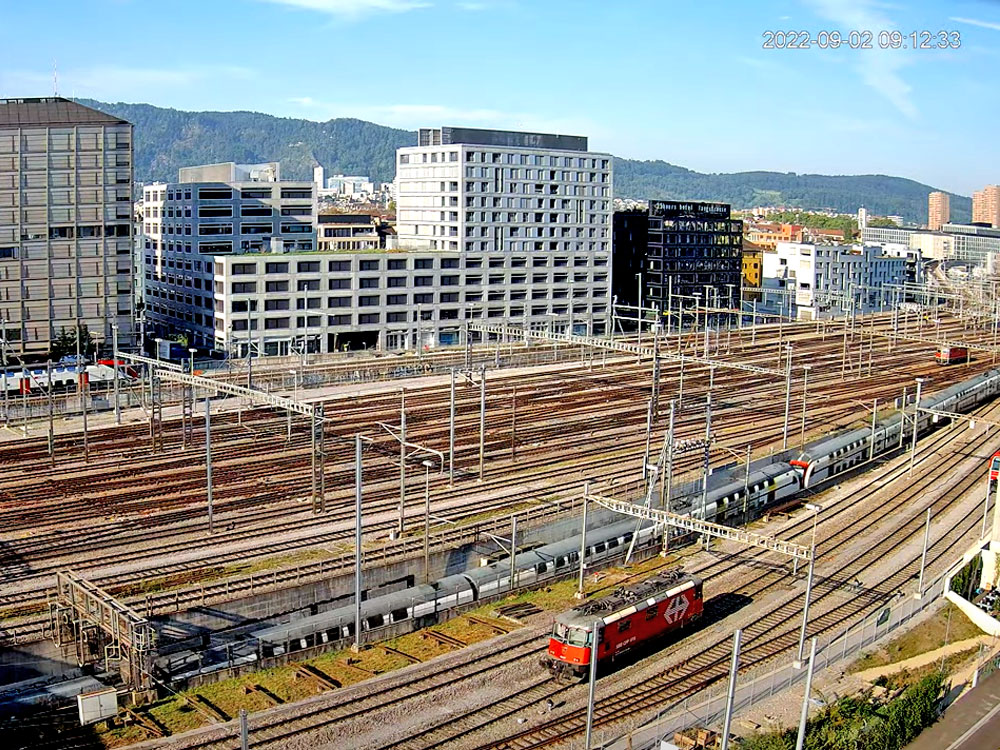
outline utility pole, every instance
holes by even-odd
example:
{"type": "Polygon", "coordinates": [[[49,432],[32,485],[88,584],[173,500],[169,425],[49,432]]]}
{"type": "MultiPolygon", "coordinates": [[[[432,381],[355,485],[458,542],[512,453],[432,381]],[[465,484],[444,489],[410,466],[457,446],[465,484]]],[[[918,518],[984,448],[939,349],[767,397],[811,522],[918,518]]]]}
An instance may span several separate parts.
{"type": "Polygon", "coordinates": [[[208,530],[210,535],[214,533],[213,508],[213,489],[212,466],[211,431],[210,398],[205,397],[205,438],[206,460],[207,515],[208,517],[208,530]]]}
{"type": "Polygon", "coordinates": [[[721,750],[729,750],[730,734],[732,716],[735,699],[736,686],[739,664],[739,660],[741,640],[741,630],[734,631],[731,663],[730,670],[726,704],[722,734],[722,741],[721,750]]]}
{"type": "Polygon", "coordinates": [[[511,527],[510,550],[510,586],[513,591],[515,584],[517,543],[516,539],[517,533],[517,518],[516,513],[511,515],[511,527]]]}
{"type": "Polygon", "coordinates": [[[926,517],[924,533],[923,546],[917,589],[913,598],[919,599],[922,597],[924,577],[925,571],[929,540],[931,517],[931,507],[926,508],[926,517]]]}
{"type": "Polygon", "coordinates": [[[591,634],[591,642],[589,672],[590,679],[589,684],[585,741],[584,750],[591,750],[591,746],[595,705],[595,699],[598,653],[598,648],[600,640],[600,631],[603,624],[602,620],[598,619],[593,622],[591,634]]]}
{"type": "Polygon", "coordinates": [[[359,433],[355,437],[355,551],[355,642],[352,649],[357,653],[361,648],[361,636],[362,560],[363,556],[362,537],[362,439],[359,433]]]}
{"type": "MultiPolygon", "coordinates": [[[[705,439],[704,456],[702,498],[702,521],[708,521],[707,515],[708,495],[708,481],[710,469],[711,423],[712,415],[711,411],[712,395],[710,390],[706,396],[706,416],[705,439]]],[[[705,536],[705,545],[706,549],[710,544],[710,537],[705,536]]]]}
{"type": "Polygon", "coordinates": [[[404,529],[406,490],[406,421],[405,398],[405,388],[400,389],[400,413],[401,417],[400,424],[400,455],[399,459],[400,465],[399,507],[398,536],[403,537],[404,529]]]}
{"type": "Polygon", "coordinates": [[[873,401],[872,420],[869,454],[869,461],[872,461],[874,457],[874,453],[876,434],[876,424],[878,400],[876,397],[873,401]]]}
{"type": "Polygon", "coordinates": [[[454,480],[454,464],[456,425],[455,427],[456,415],[456,380],[455,367],[450,368],[450,396],[449,419],[449,484],[453,486],[454,480]]]}
{"type": "Polygon", "coordinates": [[[796,750],[803,750],[808,713],[812,679],[815,664],[816,638],[811,639],[809,665],[806,675],[802,708],[798,730],[796,744],[796,750]]]}
{"type": "Polygon", "coordinates": [[[484,473],[485,439],[485,435],[486,425],[485,421],[486,405],[486,366],[482,365],[480,372],[481,376],[480,391],[480,420],[479,443],[479,482],[483,481],[484,473]]]}
{"type": "Polygon", "coordinates": [[[584,482],[583,511],[581,537],[579,575],[578,589],[575,595],[576,599],[581,600],[585,599],[585,593],[584,589],[585,577],[586,538],[587,526],[587,515],[589,500],[589,482],[584,482]]]}
{"type": "Polygon", "coordinates": [[[117,323],[112,323],[113,347],[114,388],[115,408],[115,424],[120,426],[121,422],[120,396],[119,371],[118,346],[118,328],[117,323]]]}
{"type": "Polygon", "coordinates": [[[429,478],[430,469],[433,465],[431,461],[425,459],[422,463],[425,468],[424,519],[424,542],[423,546],[424,564],[424,582],[429,584],[429,531],[430,509],[429,478]]]}
{"type": "Polygon", "coordinates": [[[808,380],[808,376],[811,366],[809,365],[803,365],[804,374],[803,389],[801,418],[800,441],[800,450],[804,450],[807,406],[808,380]]]}
{"type": "MultiPolygon", "coordinates": [[[[54,400],[52,364],[50,359],[46,365],[48,389],[47,395],[48,409],[48,453],[53,464],[54,464],[54,400]]],[[[5,397],[6,395],[6,373],[5,375],[5,397]]]]}
{"type": "Polygon", "coordinates": [[[807,577],[807,582],[803,607],[803,616],[798,644],[797,657],[794,663],[796,668],[801,668],[802,664],[811,595],[811,590],[813,581],[816,550],[816,529],[818,518],[818,514],[821,509],[818,505],[807,503],[805,507],[814,513],[814,520],[812,530],[812,539],[810,556],[807,577]]]}
{"type": "Polygon", "coordinates": [[[912,434],[911,451],[908,474],[912,474],[915,460],[920,404],[922,384],[925,378],[916,378],[917,387],[916,392],[916,398],[913,416],[913,425],[912,434]]]}
{"type": "Polygon", "coordinates": [[[791,376],[792,368],[792,344],[786,344],[786,387],[784,416],[783,433],[783,450],[788,448],[788,436],[789,420],[791,400],[791,384],[792,380],[791,376]]]}

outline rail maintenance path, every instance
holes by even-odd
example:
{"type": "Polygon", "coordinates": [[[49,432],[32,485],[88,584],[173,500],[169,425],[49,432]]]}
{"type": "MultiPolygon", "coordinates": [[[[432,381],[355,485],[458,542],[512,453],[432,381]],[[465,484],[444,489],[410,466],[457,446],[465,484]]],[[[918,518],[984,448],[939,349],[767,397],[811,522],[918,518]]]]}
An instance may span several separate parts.
{"type": "Polygon", "coordinates": [[[948,708],[940,720],[926,729],[903,750],[1000,750],[1000,671],[996,671],[978,685],[975,689],[948,708]]]}

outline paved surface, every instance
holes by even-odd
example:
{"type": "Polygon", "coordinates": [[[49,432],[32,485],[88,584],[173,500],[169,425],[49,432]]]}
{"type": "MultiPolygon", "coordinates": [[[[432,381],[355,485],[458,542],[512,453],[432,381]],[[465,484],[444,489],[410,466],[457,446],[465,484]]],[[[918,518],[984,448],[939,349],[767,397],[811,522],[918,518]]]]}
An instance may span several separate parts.
{"type": "Polygon", "coordinates": [[[1000,750],[1000,671],[997,671],[964,697],[951,706],[937,723],[928,728],[913,742],[906,746],[905,750],[1000,750]]]}

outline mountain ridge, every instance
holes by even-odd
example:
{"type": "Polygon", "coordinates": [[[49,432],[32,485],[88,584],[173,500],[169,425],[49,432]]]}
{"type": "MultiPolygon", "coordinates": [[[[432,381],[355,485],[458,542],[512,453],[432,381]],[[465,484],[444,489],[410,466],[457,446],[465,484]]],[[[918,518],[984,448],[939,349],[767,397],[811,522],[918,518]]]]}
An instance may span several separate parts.
{"type": "MultiPolygon", "coordinates": [[[[356,118],[338,118],[322,122],[249,111],[184,111],[147,104],[111,103],[79,98],[78,102],[126,119],[136,125],[135,171],[137,181],[174,181],[179,167],[224,161],[249,162],[280,161],[285,179],[312,179],[312,168],[320,163],[329,173],[364,174],[381,183],[393,180],[396,148],[416,144],[416,132],[376,124],[356,118]]],[[[874,215],[899,215],[914,223],[926,221],[927,195],[936,188],[911,179],[879,174],[829,175],[759,170],[728,173],[703,173],[661,160],[637,160],[615,157],[615,195],[622,198],[712,200],[730,203],[736,210],[761,205],[780,205],[803,210],[830,210],[850,214],[863,204],[874,215]]],[[[953,221],[968,221],[971,217],[971,198],[950,193],[953,221]]]]}

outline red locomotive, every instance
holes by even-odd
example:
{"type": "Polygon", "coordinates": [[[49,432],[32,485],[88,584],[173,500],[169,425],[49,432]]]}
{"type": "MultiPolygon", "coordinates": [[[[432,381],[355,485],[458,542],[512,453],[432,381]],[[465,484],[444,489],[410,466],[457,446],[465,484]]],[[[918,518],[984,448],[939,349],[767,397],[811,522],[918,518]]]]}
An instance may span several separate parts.
{"type": "Polygon", "coordinates": [[[598,665],[612,660],[620,654],[668,633],[685,627],[697,621],[703,613],[702,579],[676,571],[671,575],[652,578],[633,587],[620,589],[610,596],[575,608],[559,616],[554,624],[544,665],[557,677],[583,677],[588,674],[595,623],[599,631],[598,665]]]}
{"type": "Polygon", "coordinates": [[[989,469],[989,480],[992,482],[996,482],[1000,473],[1000,450],[999,452],[994,453],[990,460],[989,469]]]}
{"type": "Polygon", "coordinates": [[[955,364],[965,363],[968,359],[968,349],[963,347],[943,346],[935,353],[935,360],[937,364],[945,366],[955,364]]]}

